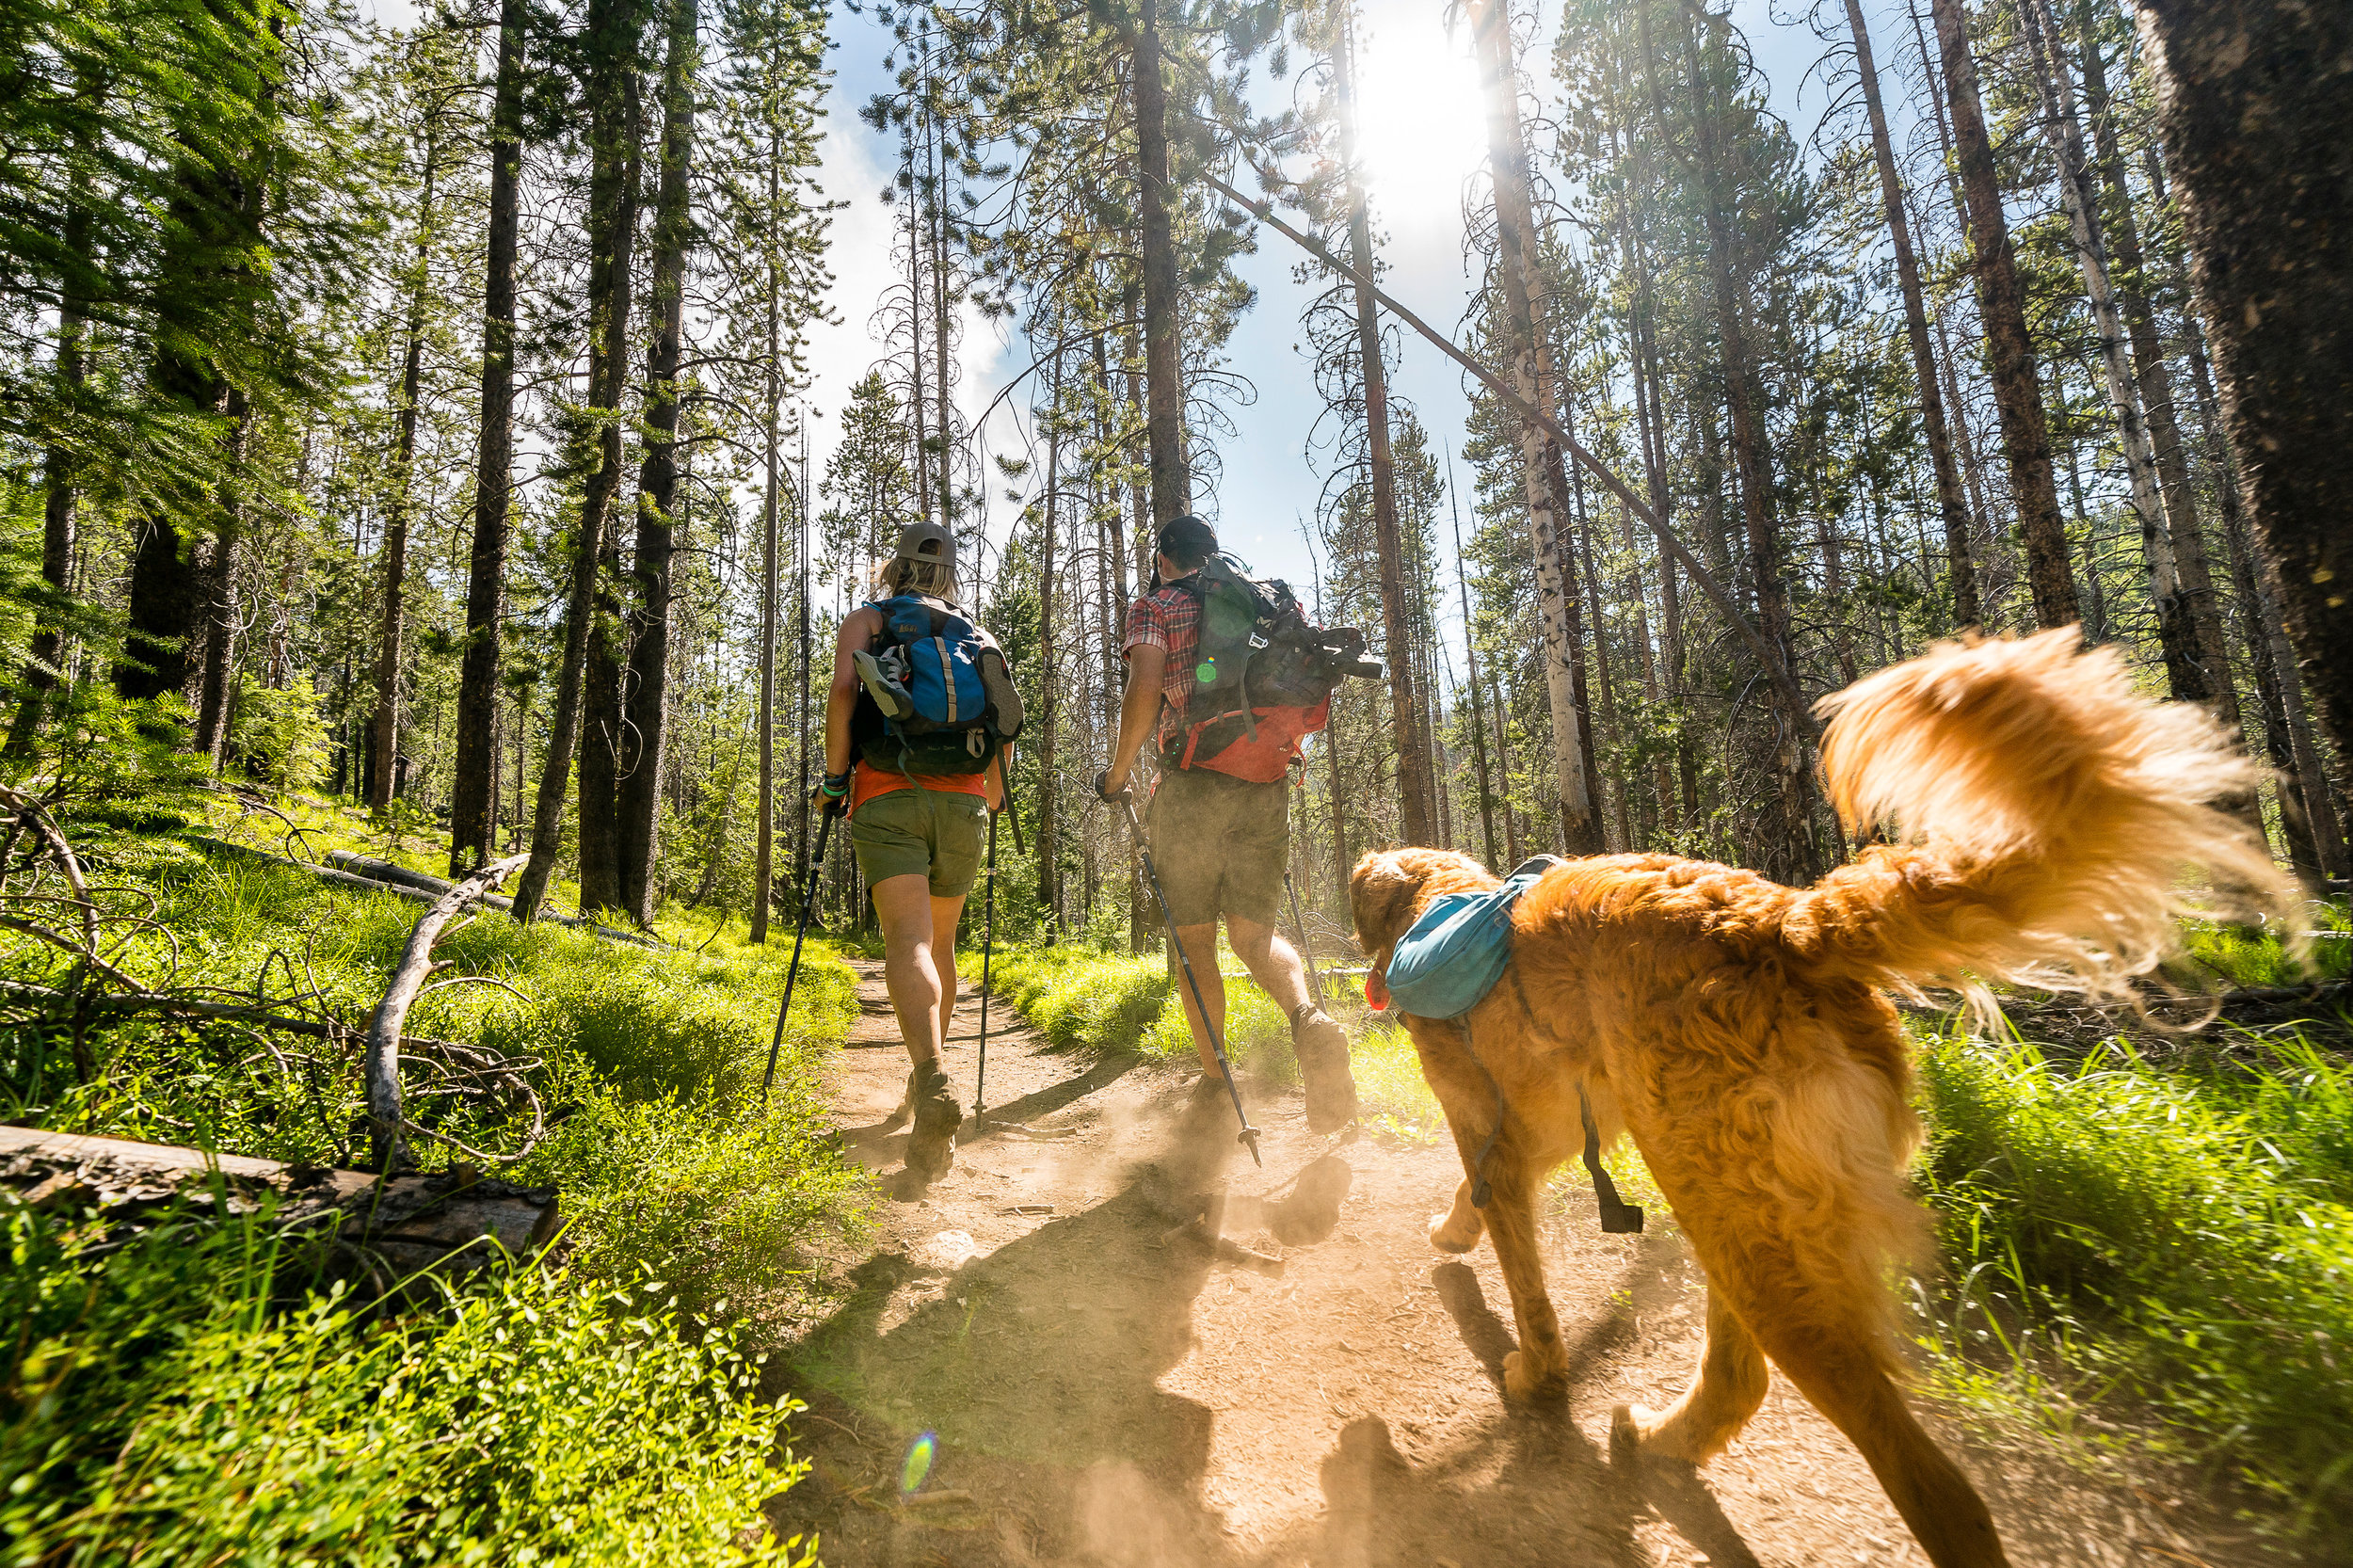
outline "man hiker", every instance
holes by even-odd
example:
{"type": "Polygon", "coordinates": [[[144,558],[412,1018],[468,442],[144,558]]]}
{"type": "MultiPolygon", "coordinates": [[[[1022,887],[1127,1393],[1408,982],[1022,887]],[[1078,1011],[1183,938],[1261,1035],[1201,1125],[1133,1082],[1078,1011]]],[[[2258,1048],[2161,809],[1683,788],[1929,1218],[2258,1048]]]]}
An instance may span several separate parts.
{"type": "Polygon", "coordinates": [[[965,902],[982,864],[988,812],[1004,808],[1004,744],[1019,729],[1021,711],[1000,650],[955,608],[959,590],[952,534],[925,520],[904,527],[893,556],[877,573],[878,597],[846,616],[839,634],[824,728],[826,776],[814,792],[823,809],[848,813],[852,844],[885,936],[885,980],[912,1065],[906,1103],[914,1114],[905,1168],[923,1183],[949,1170],[962,1112],[940,1061],[956,1003],[955,936],[965,902]]]}
{"type": "MultiPolygon", "coordinates": [[[[1356,1114],[1345,1032],[1312,999],[1300,955],[1277,930],[1289,853],[1287,778],[1253,782],[1207,764],[1187,765],[1184,715],[1196,688],[1201,610],[1200,569],[1216,549],[1215,534],[1190,515],[1171,520],[1158,535],[1156,583],[1128,611],[1123,652],[1128,667],[1117,741],[1099,787],[1108,799],[1125,791],[1145,738],[1153,738],[1161,771],[1147,810],[1150,842],[1168,911],[1222,1040],[1226,1000],[1216,953],[1219,919],[1249,974],[1288,1016],[1305,1092],[1308,1127],[1317,1133],[1336,1132],[1356,1114]]],[[[1186,1120],[1222,1114],[1226,1090],[1191,989],[1178,988],[1204,1068],[1186,1120]]],[[[1284,742],[1291,761],[1299,756],[1296,740],[1284,742]]]]}

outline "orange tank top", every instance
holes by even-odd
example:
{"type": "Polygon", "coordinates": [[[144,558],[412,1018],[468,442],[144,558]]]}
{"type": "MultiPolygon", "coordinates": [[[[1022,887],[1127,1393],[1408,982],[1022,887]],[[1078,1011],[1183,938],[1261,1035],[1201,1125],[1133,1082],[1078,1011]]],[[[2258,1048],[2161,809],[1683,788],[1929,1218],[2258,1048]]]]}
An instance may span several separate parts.
{"type": "Polygon", "coordinates": [[[916,777],[877,768],[861,760],[855,767],[851,786],[849,809],[852,815],[869,800],[894,792],[918,786],[942,792],[967,793],[986,799],[985,776],[982,774],[916,777]]]}

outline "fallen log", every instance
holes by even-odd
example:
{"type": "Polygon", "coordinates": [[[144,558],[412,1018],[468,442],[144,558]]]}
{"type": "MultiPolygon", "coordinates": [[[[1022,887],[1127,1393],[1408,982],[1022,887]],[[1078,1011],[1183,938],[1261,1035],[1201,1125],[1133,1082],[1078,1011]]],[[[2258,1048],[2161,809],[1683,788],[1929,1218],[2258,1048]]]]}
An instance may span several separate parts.
{"type": "MultiPolygon", "coordinates": [[[[327,861],[346,873],[361,876],[437,897],[453,888],[453,882],[350,851],[335,850],[328,853],[327,861]]],[[[663,951],[670,951],[667,945],[638,933],[614,928],[586,919],[562,916],[543,909],[535,919],[574,928],[589,929],[607,938],[663,951]]],[[[478,901],[488,907],[512,913],[513,900],[504,896],[489,894],[478,901]]]]}
{"type": "Polygon", "coordinates": [[[268,1204],[273,1226],[294,1235],[361,1245],[403,1274],[435,1263],[480,1268],[503,1253],[524,1258],[541,1252],[560,1230],[558,1193],[552,1188],[527,1188],[481,1176],[471,1167],[379,1178],[364,1172],[300,1166],[186,1147],[0,1125],[0,1201],[50,1209],[91,1210],[126,1224],[182,1201],[219,1202],[225,1216],[256,1212],[268,1204]]]}

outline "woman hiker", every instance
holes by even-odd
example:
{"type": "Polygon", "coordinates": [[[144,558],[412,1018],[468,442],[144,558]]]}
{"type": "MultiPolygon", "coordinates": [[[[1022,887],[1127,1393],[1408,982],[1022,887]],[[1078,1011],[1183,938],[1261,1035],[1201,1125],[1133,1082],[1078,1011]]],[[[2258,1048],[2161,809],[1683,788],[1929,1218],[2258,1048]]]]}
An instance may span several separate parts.
{"type": "Polygon", "coordinates": [[[903,529],[893,556],[878,572],[879,598],[850,614],[839,632],[824,728],[826,776],[815,792],[822,809],[848,813],[852,844],[885,936],[885,980],[912,1066],[906,1097],[913,1115],[905,1168],[924,1184],[949,1170],[962,1112],[940,1061],[956,1002],[955,936],[963,907],[982,864],[988,812],[1003,809],[1005,741],[1020,728],[1020,709],[1000,651],[955,608],[959,591],[952,535],[924,520],[903,529]]]}

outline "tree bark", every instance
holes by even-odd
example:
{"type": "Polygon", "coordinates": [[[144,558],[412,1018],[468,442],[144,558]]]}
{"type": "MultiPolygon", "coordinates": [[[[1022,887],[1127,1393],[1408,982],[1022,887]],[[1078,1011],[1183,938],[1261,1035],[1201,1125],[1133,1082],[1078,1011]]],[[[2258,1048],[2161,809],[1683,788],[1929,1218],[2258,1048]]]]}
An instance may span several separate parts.
{"type": "Polygon", "coordinates": [[[2038,624],[2046,630],[2080,619],[2067,543],[2054,484],[2048,432],[2025,308],[1967,36],[1963,0],[1931,0],[1973,257],[1979,308],[1987,334],[1989,365],[2027,563],[2029,586],[2038,624]]]}
{"type": "MultiPolygon", "coordinates": [[[[1561,543],[1567,533],[1568,488],[1561,447],[1540,423],[1523,417],[1520,440],[1546,680],[1554,728],[1560,818],[1563,841],[1572,856],[1601,854],[1604,846],[1599,787],[1583,691],[1584,660],[1572,558],[1561,543]]],[[[1504,341],[1510,353],[1512,384],[1524,403],[1545,411],[1561,408],[1550,360],[1544,291],[1508,5],[1499,0],[1471,0],[1469,13],[1487,101],[1490,165],[1498,248],[1497,280],[1505,300],[1504,341]]]]}
{"type": "Polygon", "coordinates": [[[674,532],[681,505],[678,438],[684,283],[688,248],[693,237],[689,190],[695,124],[695,75],[697,60],[697,0],[673,0],[664,80],[662,164],[652,239],[655,248],[649,291],[655,335],[648,351],[645,449],[637,507],[628,689],[620,735],[616,833],[619,876],[619,907],[641,926],[651,927],[655,909],[662,776],[666,755],[674,532]]]}
{"type": "Polygon", "coordinates": [[[1055,781],[1057,690],[1055,628],[1055,567],[1058,539],[1062,427],[1062,348],[1056,344],[1048,403],[1049,420],[1040,536],[1038,589],[1039,666],[1037,895],[1049,930],[1060,924],[1059,846],[1055,781]]]}
{"type": "MultiPolygon", "coordinates": [[[[527,0],[501,0],[499,51],[491,118],[480,414],[464,646],[456,707],[450,872],[458,876],[488,860],[495,846],[496,712],[501,675],[506,560],[509,551],[520,169],[527,19],[527,0]]],[[[524,742],[519,714],[519,753],[524,742]]]]}
{"type": "Polygon", "coordinates": [[[1495,802],[1486,735],[1486,706],[1480,677],[1467,570],[1462,567],[1465,559],[1457,504],[1454,514],[1454,535],[1465,620],[1468,684],[1472,708],[1472,738],[1485,860],[1491,869],[1501,870],[1496,831],[1495,802]]]}
{"type": "MultiPolygon", "coordinates": [[[[620,478],[622,436],[619,411],[628,356],[631,264],[635,216],[636,134],[634,8],[626,0],[596,0],[586,26],[597,57],[589,86],[593,162],[586,228],[590,258],[588,288],[591,313],[587,399],[598,422],[574,537],[564,648],[534,819],[531,856],[516,894],[519,913],[526,921],[537,912],[561,851],[564,808],[576,748],[582,752],[581,867],[583,912],[592,913],[615,901],[611,856],[600,853],[592,873],[592,836],[600,834],[609,847],[612,796],[608,788],[592,796],[585,747],[582,746],[584,694],[609,516],[620,478]]],[[[594,715],[608,726],[617,714],[609,707],[594,715]]]]}
{"type": "Polygon", "coordinates": [[[2226,7],[2170,0],[2137,0],[2141,36],[2157,83],[2161,130],[2193,254],[2193,280],[2213,339],[2221,401],[2257,543],[2275,567],[2301,672],[2340,760],[2353,745],[2353,534],[2345,521],[2353,504],[2353,402],[2345,398],[2344,367],[2353,360],[2353,7],[2249,0],[2226,7]]]}
{"type": "MultiPolygon", "coordinates": [[[[1430,844],[1433,826],[1428,746],[1421,731],[1412,641],[1407,628],[1404,582],[1384,363],[1377,307],[1369,287],[1353,288],[1393,727],[1399,753],[1402,839],[1409,844],[1430,844]]],[[[1368,280],[1375,276],[1368,204],[1357,167],[1353,75],[1353,29],[1344,7],[1339,32],[1330,54],[1348,210],[1347,219],[1352,260],[1357,272],[1368,280]]]]}
{"type": "Polygon", "coordinates": [[[1156,0],[1143,0],[1141,28],[1130,38],[1136,130],[1145,350],[1146,431],[1153,527],[1157,530],[1191,510],[1191,484],[1183,445],[1184,403],[1178,284],[1172,207],[1176,192],[1171,178],[1165,84],[1162,72],[1156,0]]]}
{"type": "Polygon", "coordinates": [[[1956,627],[1976,626],[1982,618],[1970,536],[1970,515],[1946,422],[1929,334],[1924,290],[1911,235],[1904,192],[1893,152],[1868,28],[1859,0],[1845,0],[1870,129],[1875,160],[1905,312],[1907,331],[1920,394],[1923,437],[1929,452],[1945,537],[1956,627]]]}

